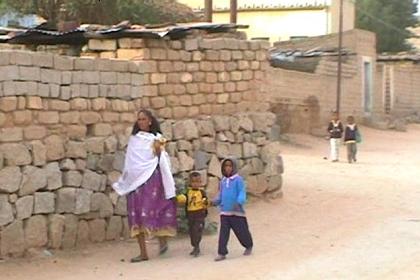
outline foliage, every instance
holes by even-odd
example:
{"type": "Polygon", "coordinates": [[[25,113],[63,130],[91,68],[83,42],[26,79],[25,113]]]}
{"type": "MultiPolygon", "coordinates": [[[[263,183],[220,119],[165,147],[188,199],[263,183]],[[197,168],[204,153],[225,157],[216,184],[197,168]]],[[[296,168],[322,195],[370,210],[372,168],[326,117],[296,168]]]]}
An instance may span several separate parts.
{"type": "Polygon", "coordinates": [[[176,2],[175,0],[2,0],[7,6],[9,9],[23,13],[34,13],[43,17],[55,25],[60,20],[76,20],[82,23],[110,24],[114,24],[124,20],[128,20],[133,23],[140,24],[149,24],[190,21],[194,19],[194,15],[191,9],[184,5],[176,2]]]}
{"type": "Polygon", "coordinates": [[[4,0],[0,0],[0,15],[5,14],[3,13],[7,12],[7,9],[6,4],[4,0]]]}
{"type": "Polygon", "coordinates": [[[369,30],[376,33],[377,37],[377,52],[398,52],[408,50],[411,48],[409,44],[407,44],[406,40],[411,35],[407,28],[416,24],[417,20],[415,14],[417,11],[417,0],[358,0],[356,3],[357,14],[356,23],[357,28],[369,30]]]}

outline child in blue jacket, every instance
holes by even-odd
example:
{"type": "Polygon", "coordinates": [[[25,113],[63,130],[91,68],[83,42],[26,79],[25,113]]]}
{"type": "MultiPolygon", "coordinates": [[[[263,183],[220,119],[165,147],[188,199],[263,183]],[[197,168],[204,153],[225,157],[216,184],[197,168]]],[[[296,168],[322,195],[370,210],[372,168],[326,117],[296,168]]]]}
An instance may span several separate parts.
{"type": "Polygon", "coordinates": [[[252,253],[253,241],[249,229],[244,209],[244,205],[246,201],[246,188],[244,180],[237,172],[236,162],[232,159],[225,159],[222,163],[221,167],[223,176],[220,183],[218,196],[216,200],[213,201],[213,205],[219,206],[220,210],[220,227],[218,247],[218,255],[214,261],[223,261],[228,253],[227,246],[231,229],[232,229],[242,246],[245,247],[244,255],[248,256],[252,253]]]}

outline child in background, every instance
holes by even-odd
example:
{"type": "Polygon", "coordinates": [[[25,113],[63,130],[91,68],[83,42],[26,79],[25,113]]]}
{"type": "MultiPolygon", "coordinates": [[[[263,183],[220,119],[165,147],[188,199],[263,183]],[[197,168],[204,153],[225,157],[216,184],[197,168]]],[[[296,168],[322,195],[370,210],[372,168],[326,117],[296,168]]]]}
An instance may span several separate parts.
{"type": "Polygon", "coordinates": [[[225,159],[222,163],[222,177],[219,188],[219,193],[217,198],[212,204],[220,207],[220,227],[218,247],[218,255],[214,261],[220,261],[225,260],[228,253],[227,246],[231,229],[232,229],[242,246],[245,247],[244,255],[248,256],[252,253],[253,241],[249,229],[244,209],[244,205],[246,201],[246,189],[244,180],[237,172],[236,162],[232,159],[225,159]]]}
{"type": "Polygon", "coordinates": [[[356,162],[357,144],[357,135],[359,132],[353,116],[348,116],[347,119],[347,124],[345,130],[344,137],[344,141],[346,145],[347,149],[347,158],[349,163],[356,162]]]}
{"type": "Polygon", "coordinates": [[[339,116],[337,112],[333,111],[332,119],[329,124],[327,129],[329,133],[330,139],[330,159],[334,162],[338,162],[339,158],[339,153],[340,141],[342,137],[343,130],[343,126],[340,120],[339,121],[339,116]]]}
{"type": "Polygon", "coordinates": [[[200,253],[200,244],[205,224],[205,219],[207,215],[207,210],[208,202],[206,194],[203,187],[200,173],[195,171],[190,174],[189,179],[189,186],[187,190],[186,194],[182,194],[177,196],[177,201],[181,204],[185,204],[186,215],[188,220],[189,234],[191,242],[193,249],[190,254],[195,257],[198,257],[200,253]]]}

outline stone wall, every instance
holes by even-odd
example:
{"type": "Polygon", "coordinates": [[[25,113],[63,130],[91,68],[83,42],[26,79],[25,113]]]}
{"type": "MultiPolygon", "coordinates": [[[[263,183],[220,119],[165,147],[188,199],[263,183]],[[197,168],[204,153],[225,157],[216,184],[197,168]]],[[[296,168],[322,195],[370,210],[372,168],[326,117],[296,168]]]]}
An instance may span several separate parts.
{"type": "MultiPolygon", "coordinates": [[[[131,122],[114,122],[129,116],[132,122],[133,112],[107,111],[114,119],[103,118],[103,110],[87,111],[95,100],[80,99],[59,102],[73,111],[58,111],[59,121],[46,124],[42,120],[54,119],[51,115],[45,115],[43,104],[49,106],[58,101],[36,97],[2,97],[0,101],[0,109],[8,120],[13,120],[13,126],[1,128],[0,142],[0,255],[22,255],[26,249],[46,246],[54,249],[75,247],[90,242],[100,242],[106,240],[117,240],[128,235],[125,197],[118,197],[109,185],[121,174],[124,161],[124,152],[131,127],[131,122]]],[[[281,183],[282,163],[278,157],[279,145],[271,140],[278,138],[274,124],[275,116],[269,113],[250,113],[231,116],[217,116],[180,120],[165,120],[162,124],[163,133],[170,141],[167,146],[178,185],[183,185],[190,170],[200,170],[207,185],[208,192],[212,197],[217,191],[217,186],[220,175],[220,159],[232,155],[238,158],[241,172],[246,178],[250,194],[276,196],[281,195],[281,183]]]]}
{"type": "MultiPolygon", "coordinates": [[[[117,196],[110,186],[120,175],[124,162],[124,153],[132,125],[136,118],[135,112],[140,108],[152,108],[161,121],[163,133],[170,141],[167,146],[178,187],[183,185],[190,170],[199,170],[204,177],[210,195],[215,195],[220,174],[220,159],[232,155],[238,157],[241,173],[246,177],[249,192],[253,195],[275,197],[281,195],[283,165],[279,153],[279,128],[272,113],[256,111],[266,109],[267,103],[259,88],[246,88],[261,82],[260,75],[264,75],[263,62],[258,63],[259,70],[255,69],[258,53],[262,54],[260,43],[241,42],[250,49],[228,50],[224,47],[218,50],[201,48],[198,40],[171,43],[192,50],[178,51],[186,57],[172,61],[159,59],[136,61],[66,57],[47,53],[34,53],[18,51],[0,51],[0,256],[21,256],[30,248],[48,247],[53,249],[77,247],[87,243],[128,238],[125,198],[117,196]],[[225,60],[212,60],[223,56],[225,60]],[[202,57],[196,62],[193,57],[202,57]]],[[[169,55],[170,49],[157,51],[169,55]]],[[[226,43],[218,41],[211,47],[226,43]]]]}
{"type": "Polygon", "coordinates": [[[265,111],[269,110],[268,97],[261,89],[266,69],[268,69],[267,50],[271,45],[265,41],[249,41],[231,37],[224,37],[220,34],[216,34],[212,37],[203,33],[199,33],[182,40],[131,39],[127,38],[115,40],[104,40],[90,39],[82,56],[109,58],[131,61],[140,61],[148,64],[149,70],[144,79],[144,84],[148,90],[160,97],[153,100],[152,105],[158,111],[160,116],[178,118],[195,116],[201,114],[228,114],[239,111],[265,111]]]}
{"type": "Polygon", "coordinates": [[[232,38],[191,38],[177,41],[132,39],[106,40],[89,40],[89,47],[108,51],[96,51],[97,55],[111,52],[116,54],[116,59],[84,57],[80,58],[61,56],[50,53],[17,51],[0,51],[0,81],[2,85],[0,96],[34,95],[65,100],[78,97],[93,98],[104,97],[128,100],[141,100],[146,106],[155,109],[160,117],[177,119],[205,114],[228,114],[240,111],[267,111],[269,107],[266,94],[260,90],[268,65],[266,54],[269,45],[263,41],[249,41],[232,38]]]}

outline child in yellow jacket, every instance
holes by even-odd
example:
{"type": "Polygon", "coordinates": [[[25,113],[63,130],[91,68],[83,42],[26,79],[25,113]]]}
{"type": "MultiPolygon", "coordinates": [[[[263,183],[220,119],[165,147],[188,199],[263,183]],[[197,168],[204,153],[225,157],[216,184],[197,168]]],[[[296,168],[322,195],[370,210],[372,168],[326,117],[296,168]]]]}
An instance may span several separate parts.
{"type": "Polygon", "coordinates": [[[195,171],[190,174],[189,179],[189,186],[185,194],[178,195],[177,198],[178,203],[185,205],[186,211],[186,215],[188,220],[189,234],[191,242],[193,249],[190,254],[195,257],[199,256],[200,252],[200,243],[201,241],[205,223],[205,219],[207,215],[208,200],[202,184],[201,174],[195,171]]]}

